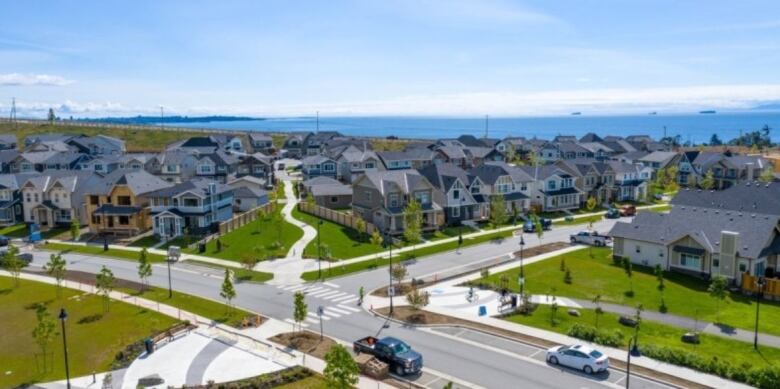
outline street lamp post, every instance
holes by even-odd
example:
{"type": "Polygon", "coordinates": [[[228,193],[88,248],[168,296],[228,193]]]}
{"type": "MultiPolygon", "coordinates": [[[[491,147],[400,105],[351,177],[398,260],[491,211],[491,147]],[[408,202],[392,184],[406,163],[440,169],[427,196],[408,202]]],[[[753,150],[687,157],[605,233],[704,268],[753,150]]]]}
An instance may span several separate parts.
{"type": "Polygon", "coordinates": [[[756,283],[757,281],[757,287],[758,289],[756,295],[756,313],[755,328],[754,345],[754,349],[758,351],[758,336],[759,316],[760,300],[762,296],[763,288],[766,283],[765,277],[758,277],[756,283]]]}
{"type": "Polygon", "coordinates": [[[169,294],[168,299],[172,298],[172,285],[171,270],[171,266],[172,258],[169,256],[166,261],[167,265],[168,274],[169,288],[169,294]]]}
{"type": "Polygon", "coordinates": [[[388,273],[389,275],[389,279],[388,294],[390,298],[390,309],[389,314],[391,317],[394,311],[393,298],[394,293],[389,293],[392,287],[392,239],[388,231],[385,236],[385,244],[389,249],[389,269],[388,273]]]}
{"type": "Polygon", "coordinates": [[[634,344],[634,346],[636,346],[636,342],[634,337],[630,337],[629,340],[628,344],[627,363],[626,371],[625,388],[627,389],[629,388],[630,372],[632,349],[632,340],[634,344]]]}
{"type": "Polygon", "coordinates": [[[168,248],[168,253],[166,259],[168,273],[169,291],[169,298],[172,298],[173,293],[172,292],[171,264],[179,259],[180,253],[180,248],[177,246],[172,246],[168,248]]]}
{"type": "Polygon", "coordinates": [[[519,246],[520,244],[520,294],[522,299],[524,296],[524,270],[523,253],[523,249],[525,244],[522,230],[521,232],[519,246]]]}
{"type": "Polygon", "coordinates": [[[62,334],[64,354],[65,364],[66,379],[66,383],[67,389],[71,388],[69,373],[69,366],[67,345],[66,336],[65,326],[65,322],[68,317],[68,315],[64,308],[62,308],[58,317],[61,322],[62,334]]]}
{"type": "Polygon", "coordinates": [[[319,219],[317,226],[317,237],[318,259],[318,279],[321,279],[321,261],[322,257],[321,253],[320,232],[320,227],[323,223],[323,221],[319,219]]]}

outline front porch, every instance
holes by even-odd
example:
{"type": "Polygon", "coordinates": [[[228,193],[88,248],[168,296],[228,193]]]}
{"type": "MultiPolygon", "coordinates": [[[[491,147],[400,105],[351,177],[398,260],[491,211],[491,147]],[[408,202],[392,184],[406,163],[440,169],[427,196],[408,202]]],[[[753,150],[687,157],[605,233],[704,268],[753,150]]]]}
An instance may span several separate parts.
{"type": "Polygon", "coordinates": [[[60,208],[52,204],[48,201],[46,201],[33,208],[31,212],[34,222],[37,223],[41,231],[45,231],[58,226],[67,225],[71,223],[72,213],[70,209],[66,209],[60,208]]]}
{"type": "Polygon", "coordinates": [[[148,230],[147,222],[147,218],[142,208],[133,206],[120,206],[109,204],[103,204],[93,212],[93,218],[95,222],[92,226],[94,227],[96,233],[103,235],[128,236],[134,236],[144,231],[148,230]]]}

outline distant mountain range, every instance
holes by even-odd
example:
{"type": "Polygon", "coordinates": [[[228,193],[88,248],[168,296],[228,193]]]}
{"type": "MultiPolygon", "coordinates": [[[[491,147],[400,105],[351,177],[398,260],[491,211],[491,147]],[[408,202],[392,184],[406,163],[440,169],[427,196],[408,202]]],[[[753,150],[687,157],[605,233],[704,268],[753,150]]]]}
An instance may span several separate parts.
{"type": "Polygon", "coordinates": [[[774,102],[772,103],[768,103],[762,104],[752,108],[754,110],[780,110],[780,102],[774,102]]]}
{"type": "Polygon", "coordinates": [[[222,116],[218,115],[212,116],[199,116],[195,117],[183,116],[167,116],[162,118],[158,116],[139,116],[132,117],[111,117],[101,118],[79,119],[76,120],[84,121],[123,124],[150,124],[167,123],[176,124],[214,122],[218,121],[225,122],[242,121],[265,120],[264,118],[258,118],[239,116],[222,116]]]}

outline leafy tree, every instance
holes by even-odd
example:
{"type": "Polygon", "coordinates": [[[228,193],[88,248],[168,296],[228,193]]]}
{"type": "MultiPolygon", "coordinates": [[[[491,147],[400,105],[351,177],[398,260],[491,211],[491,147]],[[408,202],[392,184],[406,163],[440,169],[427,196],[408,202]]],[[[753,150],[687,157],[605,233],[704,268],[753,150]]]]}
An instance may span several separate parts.
{"type": "Polygon", "coordinates": [[[258,261],[258,255],[260,255],[260,251],[261,251],[259,247],[255,247],[256,251],[256,255],[246,254],[242,255],[242,257],[241,262],[243,267],[247,270],[253,270],[256,265],[257,265],[258,261]]]}
{"type": "Polygon", "coordinates": [[[54,112],[53,108],[49,108],[47,116],[47,120],[48,120],[50,125],[54,125],[53,124],[56,119],[56,116],[54,112]]]}
{"type": "Polygon", "coordinates": [[[715,275],[712,279],[711,283],[708,288],[708,291],[711,297],[713,297],[716,301],[716,318],[719,323],[720,321],[720,302],[726,299],[728,291],[728,281],[726,277],[722,275],[715,275]]]}
{"type": "Polygon", "coordinates": [[[585,203],[586,209],[590,212],[594,212],[592,211],[596,208],[597,204],[598,206],[596,198],[592,196],[590,196],[586,201],[586,205],[585,203]]]}
{"type": "Polygon", "coordinates": [[[774,179],[774,173],[772,169],[771,168],[767,168],[763,170],[759,176],[758,180],[763,183],[769,183],[773,181],[774,179]]]}
{"type": "Polygon", "coordinates": [[[564,279],[563,279],[566,284],[572,284],[573,280],[572,278],[571,271],[569,268],[566,268],[564,276],[564,279]]]}
{"type": "Polygon", "coordinates": [[[54,278],[56,282],[57,293],[58,299],[61,295],[61,284],[66,274],[66,266],[67,262],[63,259],[61,253],[60,253],[50,255],[50,260],[44,265],[43,269],[49,276],[54,278]]]}
{"type": "Polygon", "coordinates": [[[283,228],[281,228],[284,222],[284,218],[281,212],[274,212],[272,218],[273,224],[278,227],[276,228],[277,232],[277,241],[281,242],[282,240],[282,234],[283,228]]]}
{"type": "Polygon", "coordinates": [[[316,204],[316,202],[313,195],[310,193],[308,194],[307,195],[305,201],[307,206],[309,210],[313,210],[315,208],[316,204]]]}
{"type": "Polygon", "coordinates": [[[363,242],[364,236],[366,233],[366,223],[359,215],[355,221],[355,226],[358,232],[358,239],[363,242]]]}
{"type": "Polygon", "coordinates": [[[306,318],[308,310],[308,306],[305,301],[305,295],[299,291],[294,294],[294,307],[293,318],[295,322],[299,325],[299,330],[301,330],[301,324],[306,318]]]}
{"type": "Polygon", "coordinates": [[[638,336],[641,325],[642,319],[641,315],[644,309],[642,304],[641,303],[637,305],[634,317],[635,323],[636,321],[636,325],[634,328],[635,330],[634,341],[635,345],[638,341],[638,336]]]}
{"type": "Polygon", "coordinates": [[[515,163],[518,158],[516,149],[515,149],[514,145],[507,141],[505,154],[506,162],[509,163],[515,163]]]}
{"type": "Polygon", "coordinates": [[[559,269],[559,270],[563,272],[564,271],[567,269],[565,261],[565,257],[562,257],[560,262],[559,269]]]}
{"type": "Polygon", "coordinates": [[[600,305],[602,297],[599,293],[594,298],[592,302],[595,304],[595,327],[598,328],[599,326],[599,320],[600,316],[604,314],[604,312],[600,305]]]}
{"type": "Polygon", "coordinates": [[[413,256],[416,249],[416,244],[420,242],[422,238],[422,225],[423,217],[421,205],[415,198],[411,198],[404,210],[403,214],[405,227],[403,234],[406,240],[413,245],[413,256]]]}
{"type": "Polygon", "coordinates": [[[712,146],[719,146],[723,145],[723,141],[721,140],[717,134],[718,133],[713,133],[710,139],[709,145],[712,146]]]}
{"type": "Polygon", "coordinates": [[[104,300],[104,312],[108,312],[109,310],[110,299],[109,296],[114,287],[115,282],[115,278],[113,272],[105,266],[102,266],[101,270],[96,276],[96,283],[95,285],[98,291],[98,293],[102,295],[104,300]]]}
{"type": "Polygon", "coordinates": [[[375,229],[372,233],[370,237],[370,243],[373,245],[377,246],[381,246],[383,243],[383,239],[378,229],[375,229]]]}
{"type": "Polygon", "coordinates": [[[139,254],[138,265],[137,272],[139,277],[142,281],[143,289],[145,290],[148,284],[148,279],[152,274],[152,267],[151,263],[148,258],[147,248],[143,248],[139,254]]]}
{"type": "Polygon", "coordinates": [[[497,228],[506,223],[507,219],[507,213],[506,206],[503,195],[499,194],[491,196],[490,203],[490,214],[489,219],[491,227],[497,228]]]}
{"type": "Polygon", "coordinates": [[[231,311],[232,307],[231,302],[236,296],[236,291],[233,284],[232,276],[232,272],[227,268],[225,268],[224,279],[221,288],[220,296],[225,299],[228,311],[231,311]]]}
{"type": "Polygon", "coordinates": [[[630,282],[630,289],[628,293],[627,291],[627,295],[628,297],[632,297],[634,296],[634,292],[632,276],[633,276],[632,268],[632,264],[629,258],[623,258],[623,263],[624,271],[628,278],[630,282]]]}
{"type": "Polygon", "coordinates": [[[398,263],[394,265],[393,266],[390,270],[392,278],[399,284],[406,277],[408,273],[408,271],[406,267],[403,263],[398,263]]]}
{"type": "Polygon", "coordinates": [[[47,361],[48,359],[48,348],[56,335],[56,323],[49,313],[44,304],[37,304],[36,313],[37,322],[32,332],[32,336],[39,347],[43,355],[43,367],[44,373],[48,371],[47,361]]]}
{"type": "Polygon", "coordinates": [[[444,385],[442,389],[453,389],[453,382],[452,381],[448,382],[448,383],[444,385]]]}
{"type": "Polygon", "coordinates": [[[264,208],[261,207],[256,210],[255,230],[255,234],[260,232],[260,226],[263,220],[265,220],[267,216],[267,214],[264,208]]]}
{"type": "Polygon", "coordinates": [[[709,190],[713,188],[715,184],[714,172],[710,169],[700,181],[699,184],[700,187],[705,190],[709,190]]]}
{"type": "Polygon", "coordinates": [[[422,307],[428,306],[429,300],[429,296],[427,292],[423,292],[419,290],[416,286],[411,292],[406,295],[407,300],[410,305],[414,310],[418,310],[422,307]]]}
{"type": "Polygon", "coordinates": [[[77,241],[79,240],[81,231],[80,230],[80,225],[79,221],[75,218],[74,217],[71,221],[70,226],[70,234],[73,241],[77,241]]]}
{"type": "Polygon", "coordinates": [[[345,347],[339,344],[335,344],[330,349],[325,356],[326,367],[323,371],[328,388],[343,389],[353,388],[357,383],[360,370],[359,367],[345,347]]]}
{"type": "Polygon", "coordinates": [[[223,247],[222,248],[222,243],[220,237],[217,237],[216,240],[216,244],[215,242],[216,247],[216,251],[217,253],[221,252],[223,247]]]}
{"type": "Polygon", "coordinates": [[[21,270],[26,266],[25,262],[18,257],[19,253],[19,249],[15,245],[9,244],[7,250],[3,256],[3,265],[8,272],[13,276],[15,288],[19,286],[19,281],[21,270]]]}

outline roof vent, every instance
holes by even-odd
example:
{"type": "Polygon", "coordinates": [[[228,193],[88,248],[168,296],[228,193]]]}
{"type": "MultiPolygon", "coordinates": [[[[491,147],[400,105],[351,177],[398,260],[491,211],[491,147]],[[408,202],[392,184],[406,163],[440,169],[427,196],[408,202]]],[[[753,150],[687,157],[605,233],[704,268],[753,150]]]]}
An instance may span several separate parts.
{"type": "Polygon", "coordinates": [[[751,217],[754,218],[756,217],[756,214],[751,214],[751,217]]]}
{"type": "Polygon", "coordinates": [[[746,186],[749,187],[751,186],[751,182],[747,181],[749,182],[746,182],[746,186]]]}

